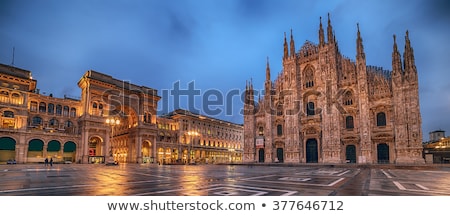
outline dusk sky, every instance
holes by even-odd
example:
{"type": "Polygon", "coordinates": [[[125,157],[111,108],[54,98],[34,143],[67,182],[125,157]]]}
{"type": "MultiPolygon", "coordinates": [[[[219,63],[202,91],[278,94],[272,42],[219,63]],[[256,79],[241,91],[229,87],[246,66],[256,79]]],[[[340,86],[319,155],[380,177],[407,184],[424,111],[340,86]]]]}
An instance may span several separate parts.
{"type": "MultiPolygon", "coordinates": [[[[274,0],[228,0],[224,1],[202,0],[146,0],[118,1],[112,0],[72,1],[0,0],[0,63],[11,65],[31,71],[41,93],[52,94],[56,97],[79,97],[81,92],[76,84],[86,70],[93,70],[111,75],[115,78],[158,89],[160,97],[178,82],[181,89],[186,89],[191,81],[202,94],[210,90],[218,90],[225,95],[232,90],[245,90],[246,80],[253,79],[254,89],[262,89],[265,77],[266,58],[269,58],[273,79],[281,70],[284,31],[289,35],[292,28],[297,51],[306,40],[318,43],[319,16],[325,26],[328,12],[342,54],[355,60],[356,52],[356,27],[359,23],[368,65],[380,66],[391,71],[393,34],[397,34],[397,43],[403,55],[405,31],[409,29],[409,35],[414,51],[418,73],[423,132],[424,140],[428,140],[428,133],[433,130],[441,129],[450,134],[450,2],[445,0],[430,1],[390,0],[365,1],[353,0],[332,1],[274,0]]],[[[237,123],[243,123],[243,117],[239,112],[243,105],[237,95],[233,100],[231,115],[224,115],[227,104],[215,107],[223,110],[223,114],[214,117],[237,123]]],[[[165,98],[160,101],[160,108],[165,102],[173,109],[173,99],[165,98]]],[[[195,107],[201,111],[201,96],[196,96],[195,107]]],[[[180,104],[181,108],[189,108],[185,97],[180,104]]]]}

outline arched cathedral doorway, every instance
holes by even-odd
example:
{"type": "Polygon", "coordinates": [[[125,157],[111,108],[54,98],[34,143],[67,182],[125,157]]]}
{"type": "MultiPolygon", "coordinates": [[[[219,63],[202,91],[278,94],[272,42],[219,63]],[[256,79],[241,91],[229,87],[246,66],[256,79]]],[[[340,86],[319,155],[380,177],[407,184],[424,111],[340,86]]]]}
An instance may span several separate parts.
{"type": "Polygon", "coordinates": [[[306,142],[306,163],[318,163],[318,149],[317,140],[315,139],[308,139],[306,142]]]}

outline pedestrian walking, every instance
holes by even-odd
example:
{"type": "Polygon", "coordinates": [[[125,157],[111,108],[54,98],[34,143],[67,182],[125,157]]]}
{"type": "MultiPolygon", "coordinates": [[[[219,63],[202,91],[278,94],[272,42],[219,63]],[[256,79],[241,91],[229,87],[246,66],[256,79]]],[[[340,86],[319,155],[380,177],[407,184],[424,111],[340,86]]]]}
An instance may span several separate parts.
{"type": "Polygon", "coordinates": [[[54,165],[53,164],[53,159],[51,157],[50,162],[50,166],[54,165]]]}
{"type": "Polygon", "coordinates": [[[45,166],[47,166],[49,161],[48,162],[48,158],[45,158],[44,162],[45,166]]]}

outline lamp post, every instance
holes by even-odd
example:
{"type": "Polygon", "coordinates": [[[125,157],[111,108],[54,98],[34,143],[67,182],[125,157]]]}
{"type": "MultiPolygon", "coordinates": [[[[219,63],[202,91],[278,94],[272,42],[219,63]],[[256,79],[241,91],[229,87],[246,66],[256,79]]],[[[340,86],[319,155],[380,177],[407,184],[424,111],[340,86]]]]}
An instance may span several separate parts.
{"type": "Polygon", "coordinates": [[[108,160],[106,163],[106,165],[117,164],[113,156],[113,150],[112,141],[114,134],[114,128],[115,126],[120,124],[120,120],[117,118],[111,117],[106,119],[105,123],[111,127],[111,130],[109,142],[109,155],[108,160]]]}
{"type": "Polygon", "coordinates": [[[191,162],[192,158],[192,146],[194,139],[195,136],[199,136],[200,134],[198,132],[194,131],[190,131],[186,133],[189,135],[187,136],[190,136],[189,150],[187,151],[189,151],[188,154],[189,158],[188,161],[189,165],[192,161],[191,162]]]}

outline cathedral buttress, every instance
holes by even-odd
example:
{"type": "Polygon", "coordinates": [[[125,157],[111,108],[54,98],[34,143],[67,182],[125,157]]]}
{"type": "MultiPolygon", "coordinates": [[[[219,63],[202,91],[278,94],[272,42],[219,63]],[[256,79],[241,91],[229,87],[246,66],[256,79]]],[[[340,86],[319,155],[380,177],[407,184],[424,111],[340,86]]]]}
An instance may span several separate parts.
{"type": "Polygon", "coordinates": [[[358,163],[372,162],[373,158],[372,152],[371,133],[371,119],[366,117],[370,116],[369,98],[368,89],[368,79],[367,74],[366,59],[363,45],[363,41],[360,33],[359,24],[357,24],[357,33],[356,46],[357,48],[356,53],[357,86],[358,96],[359,94],[358,103],[359,114],[358,118],[360,122],[360,141],[359,145],[360,153],[358,163]]]}

